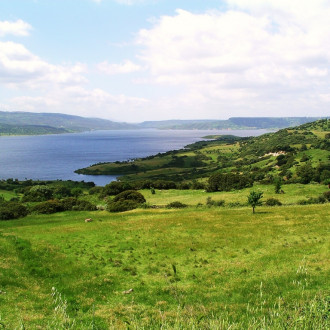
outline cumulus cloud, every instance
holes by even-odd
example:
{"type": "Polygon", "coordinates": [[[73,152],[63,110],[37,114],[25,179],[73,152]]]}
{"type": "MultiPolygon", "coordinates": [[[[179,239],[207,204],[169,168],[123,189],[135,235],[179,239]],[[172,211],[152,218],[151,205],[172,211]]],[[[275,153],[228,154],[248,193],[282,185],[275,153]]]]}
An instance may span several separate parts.
{"type": "Polygon", "coordinates": [[[143,68],[142,67],[134,63],[129,60],[126,60],[119,64],[111,64],[106,61],[103,62],[98,64],[97,67],[98,71],[109,75],[118,74],[125,74],[139,71],[143,68]]]}
{"type": "Polygon", "coordinates": [[[7,35],[24,36],[28,36],[30,31],[32,29],[31,25],[27,23],[22,20],[18,20],[14,22],[6,21],[0,21],[0,37],[3,37],[7,35]]]}
{"type": "MultiPolygon", "coordinates": [[[[88,72],[87,65],[80,63],[59,65],[50,63],[44,60],[30,51],[22,44],[11,41],[0,41],[0,85],[15,90],[14,94],[20,95],[8,99],[6,103],[0,104],[0,109],[7,110],[14,110],[38,112],[60,112],[83,115],[84,116],[97,116],[110,119],[121,120],[125,116],[131,120],[139,118],[139,110],[149,102],[145,98],[131,97],[122,94],[118,95],[114,95],[106,91],[99,88],[87,88],[88,79],[86,77],[88,72]]],[[[141,68],[128,60],[120,64],[109,64],[106,62],[100,64],[99,68],[108,74],[133,72],[141,68]]]]}
{"type": "Polygon", "coordinates": [[[5,42],[0,42],[0,82],[7,86],[16,88],[21,87],[27,87],[32,89],[39,88],[49,88],[51,84],[79,84],[87,81],[85,77],[81,74],[85,70],[85,66],[79,63],[71,66],[55,65],[48,63],[32,53],[23,45],[11,41],[5,42]]]}
{"type": "Polygon", "coordinates": [[[177,10],[175,16],[163,16],[149,29],[140,30],[136,42],[142,49],[139,58],[149,70],[151,75],[150,82],[171,86],[180,86],[184,91],[181,98],[199,95],[200,109],[210,108],[218,106],[218,115],[224,108],[227,112],[236,109],[251,109],[254,113],[269,110],[272,115],[294,114],[293,106],[298,112],[302,109],[326,113],[327,109],[324,103],[324,95],[328,94],[330,83],[329,66],[330,60],[330,3],[322,0],[311,1],[257,0],[246,1],[240,0],[228,0],[229,9],[224,12],[212,11],[201,14],[196,14],[183,10],[177,10]]]}

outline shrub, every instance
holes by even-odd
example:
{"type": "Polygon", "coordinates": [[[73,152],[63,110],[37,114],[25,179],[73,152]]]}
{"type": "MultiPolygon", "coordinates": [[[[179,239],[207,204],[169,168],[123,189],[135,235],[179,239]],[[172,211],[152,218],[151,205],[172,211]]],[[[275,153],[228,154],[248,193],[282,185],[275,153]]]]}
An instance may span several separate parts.
{"type": "Polygon", "coordinates": [[[77,211],[93,211],[97,210],[97,207],[95,205],[90,202],[86,200],[77,200],[76,204],[72,207],[72,210],[77,211]]]}
{"type": "Polygon", "coordinates": [[[207,197],[206,204],[208,207],[215,206],[223,206],[225,205],[225,201],[223,200],[214,201],[211,197],[207,197]]]}
{"type": "Polygon", "coordinates": [[[113,212],[122,212],[135,209],[136,208],[140,205],[131,200],[121,200],[119,201],[111,201],[107,206],[108,211],[113,212]]]}
{"type": "Polygon", "coordinates": [[[270,198],[266,200],[265,205],[270,206],[281,206],[282,204],[278,199],[274,198],[270,198]]]}
{"type": "Polygon", "coordinates": [[[205,184],[201,182],[194,180],[192,183],[192,189],[196,190],[205,189],[205,184]]]}
{"type": "Polygon", "coordinates": [[[311,197],[306,200],[301,200],[297,202],[298,205],[302,205],[317,204],[323,204],[327,202],[327,198],[323,195],[321,195],[317,197],[311,197]]]}
{"type": "Polygon", "coordinates": [[[238,202],[230,202],[229,204],[228,202],[228,207],[233,208],[239,207],[243,207],[247,205],[246,204],[238,202]]]}
{"type": "Polygon", "coordinates": [[[33,212],[40,214],[50,214],[58,212],[64,211],[61,201],[60,201],[56,199],[55,200],[51,200],[39,203],[39,204],[33,206],[31,210],[33,212]]]}
{"type": "Polygon", "coordinates": [[[330,200],[330,191],[327,191],[323,193],[324,198],[329,202],[330,200]]]}
{"type": "Polygon", "coordinates": [[[159,180],[157,180],[153,182],[153,187],[156,189],[165,189],[163,190],[172,189],[176,189],[177,187],[176,183],[173,181],[159,180]]]}
{"type": "Polygon", "coordinates": [[[134,209],[145,203],[146,203],[146,201],[144,197],[141,193],[134,190],[127,190],[120,193],[114,197],[114,199],[108,202],[107,207],[108,211],[113,212],[122,212],[134,209]]]}
{"type": "Polygon", "coordinates": [[[31,187],[29,191],[24,195],[22,200],[25,202],[25,201],[36,202],[40,202],[50,200],[53,196],[53,190],[49,187],[45,185],[36,185],[32,187],[31,187]]]}
{"type": "Polygon", "coordinates": [[[56,187],[53,194],[55,198],[56,197],[58,199],[66,197],[70,197],[72,194],[71,195],[71,190],[68,188],[64,186],[58,186],[60,187],[56,187]]]}
{"type": "Polygon", "coordinates": [[[5,220],[16,219],[21,217],[25,217],[28,213],[28,211],[26,207],[22,204],[17,202],[2,202],[0,205],[0,220],[5,220]]]}
{"type": "Polygon", "coordinates": [[[144,197],[141,193],[134,190],[127,190],[125,191],[124,191],[115,196],[114,200],[113,201],[115,202],[127,200],[133,201],[137,204],[141,204],[146,202],[145,198],[144,197]]]}
{"type": "Polygon", "coordinates": [[[177,185],[177,189],[182,190],[189,190],[191,188],[190,184],[186,182],[183,182],[177,185]]]}
{"type": "Polygon", "coordinates": [[[173,201],[175,202],[172,202],[166,205],[166,208],[170,209],[173,208],[184,208],[188,206],[188,205],[182,203],[178,201],[173,201]]]}
{"type": "Polygon", "coordinates": [[[208,181],[207,191],[210,192],[221,191],[225,191],[236,190],[245,188],[250,187],[253,185],[253,181],[250,177],[243,175],[231,173],[223,174],[225,173],[217,173],[212,175],[211,175],[208,181]]]}
{"type": "Polygon", "coordinates": [[[102,194],[104,197],[110,195],[116,195],[124,191],[128,190],[132,190],[133,187],[128,183],[124,182],[113,181],[105,186],[103,189],[103,190],[102,194]]]}
{"type": "Polygon", "coordinates": [[[77,197],[81,195],[83,195],[83,189],[79,188],[72,188],[70,192],[72,196],[77,197]]]}
{"type": "Polygon", "coordinates": [[[77,199],[73,197],[69,197],[64,199],[63,199],[60,201],[63,209],[63,211],[68,211],[72,210],[72,209],[77,203],[77,199]]]}
{"type": "Polygon", "coordinates": [[[89,195],[99,194],[102,193],[103,189],[103,187],[96,186],[96,187],[91,188],[89,191],[89,195]]]}

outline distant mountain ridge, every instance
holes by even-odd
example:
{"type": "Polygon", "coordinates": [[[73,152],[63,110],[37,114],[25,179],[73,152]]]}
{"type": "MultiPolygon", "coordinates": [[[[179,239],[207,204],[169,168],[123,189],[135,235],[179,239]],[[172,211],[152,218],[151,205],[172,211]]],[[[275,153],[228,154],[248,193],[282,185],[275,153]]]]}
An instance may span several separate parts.
{"type": "Polygon", "coordinates": [[[136,128],[136,125],[124,123],[114,122],[109,120],[97,118],[87,118],[78,116],[56,113],[42,113],[20,112],[6,112],[0,111],[0,123],[4,124],[20,126],[25,125],[32,125],[45,126],[64,129],[68,132],[79,132],[93,130],[102,130],[129,129],[136,128]]]}
{"type": "Polygon", "coordinates": [[[39,125],[16,125],[4,124],[0,123],[0,135],[35,135],[54,134],[58,134],[69,133],[69,131],[63,128],[58,128],[49,126],[39,125]]]}
{"type": "Polygon", "coordinates": [[[7,112],[0,110],[0,135],[26,135],[53,134],[79,132],[94,130],[112,130],[135,129],[144,129],[148,128],[161,129],[192,130],[211,130],[266,129],[278,129],[296,126],[322,119],[321,117],[287,117],[283,118],[269,117],[234,117],[227,120],[177,120],[147,121],[136,124],[131,124],[123,122],[116,122],[104,119],[96,118],[88,118],[79,116],[56,113],[7,112]]]}
{"type": "Polygon", "coordinates": [[[176,120],[154,121],[147,121],[139,124],[140,127],[147,128],[170,129],[187,129],[211,130],[234,129],[278,129],[297,126],[324,118],[321,117],[284,117],[286,118],[278,117],[233,117],[226,120],[176,120]]]}

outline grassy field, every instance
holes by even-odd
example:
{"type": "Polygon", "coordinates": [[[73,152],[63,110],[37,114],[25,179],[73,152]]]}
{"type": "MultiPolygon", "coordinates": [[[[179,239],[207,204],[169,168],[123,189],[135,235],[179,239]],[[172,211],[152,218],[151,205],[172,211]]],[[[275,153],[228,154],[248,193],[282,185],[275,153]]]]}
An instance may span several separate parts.
{"type": "MultiPolygon", "coordinates": [[[[220,200],[224,200],[226,205],[233,203],[247,204],[247,197],[252,189],[253,188],[246,188],[246,189],[227,192],[219,192],[207,193],[202,190],[156,190],[156,194],[151,194],[151,190],[143,190],[141,191],[149,204],[153,205],[164,206],[174,201],[179,201],[190,206],[195,206],[199,203],[206,205],[206,199],[209,197],[216,201],[220,200]]],[[[262,191],[264,195],[263,201],[269,198],[275,198],[281,201],[282,205],[287,205],[296,204],[298,201],[317,196],[328,190],[328,186],[317,184],[308,184],[310,185],[297,184],[283,185],[282,188],[285,194],[275,194],[274,185],[267,185],[255,184],[253,189],[262,191]]]]}
{"type": "MultiPolygon", "coordinates": [[[[180,210],[154,209],[140,209],[114,215],[105,211],[91,212],[65,212],[52,215],[32,215],[20,220],[0,222],[0,326],[10,329],[97,329],[153,328],[172,329],[199,328],[212,329],[275,328],[324,329],[328,327],[329,273],[329,204],[304,206],[290,205],[279,207],[258,207],[254,216],[249,207],[233,208],[223,207],[219,208],[191,207],[180,210]],[[91,217],[95,220],[90,223],[83,222],[86,217],[91,217]]],[[[207,195],[228,201],[246,201],[247,191],[207,194],[200,191],[159,191],[152,195],[144,191],[148,203],[161,205],[176,199],[194,206],[199,202],[205,203],[207,195]]],[[[284,187],[285,195],[288,204],[306,194],[316,195],[320,193],[321,185],[295,185],[289,188],[284,187]]],[[[266,196],[273,194],[273,188],[261,186],[266,196]]]]}

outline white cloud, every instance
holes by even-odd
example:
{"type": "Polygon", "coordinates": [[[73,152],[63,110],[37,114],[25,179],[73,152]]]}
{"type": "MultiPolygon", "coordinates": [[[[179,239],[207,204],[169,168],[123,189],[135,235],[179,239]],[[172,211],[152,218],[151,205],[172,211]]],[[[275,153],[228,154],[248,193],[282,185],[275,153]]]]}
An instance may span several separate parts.
{"type": "Polygon", "coordinates": [[[126,60],[119,64],[111,64],[106,61],[98,64],[97,69],[101,72],[109,75],[118,74],[125,74],[139,71],[143,68],[142,67],[128,60],[126,60]]]}
{"type": "Polygon", "coordinates": [[[0,21],[0,37],[2,37],[8,35],[23,36],[27,36],[29,35],[29,31],[32,29],[31,25],[27,23],[22,20],[18,20],[14,22],[6,21],[0,21]]]}
{"type": "Polygon", "coordinates": [[[55,65],[48,63],[32,53],[23,45],[9,41],[5,42],[0,42],[0,83],[13,88],[25,87],[33,89],[38,88],[48,88],[53,84],[79,84],[87,81],[85,77],[80,74],[84,72],[85,68],[84,64],[67,65],[55,65]]]}
{"type": "Polygon", "coordinates": [[[166,86],[176,86],[185,91],[171,103],[179,109],[184,98],[199,95],[191,109],[199,107],[200,111],[213,108],[213,117],[221,117],[221,112],[230,114],[242,111],[237,115],[249,114],[245,110],[253,111],[251,115],[267,110],[269,115],[293,115],[310,111],[309,116],[314,110],[324,114],[328,112],[328,107],[321,96],[329,92],[330,80],[329,70],[330,60],[330,2],[318,0],[314,1],[254,0],[249,1],[237,0],[227,0],[231,8],[225,12],[211,11],[200,15],[178,9],[175,16],[162,16],[151,29],[139,30],[137,44],[142,48],[139,59],[144,62],[150,73],[149,83],[157,83],[166,86]]]}
{"type": "MultiPolygon", "coordinates": [[[[0,41],[0,85],[12,89],[17,96],[7,99],[7,103],[0,104],[0,109],[40,112],[60,112],[113,119],[118,120],[123,120],[123,115],[131,121],[140,118],[140,109],[148,103],[147,99],[135,97],[130,97],[122,94],[118,95],[114,95],[106,91],[99,88],[93,88],[89,90],[85,87],[88,81],[85,75],[87,72],[87,66],[81,63],[56,65],[47,62],[27,49],[24,45],[10,41],[0,41]]],[[[108,73],[126,73],[135,71],[140,69],[139,66],[129,61],[124,61],[122,64],[112,65],[105,62],[100,64],[99,67],[108,73]]]]}
{"type": "MultiPolygon", "coordinates": [[[[1,106],[24,111],[63,112],[88,116],[98,116],[115,120],[138,121],[153,119],[186,118],[225,118],[229,116],[295,116],[329,115],[330,55],[330,4],[324,0],[248,0],[227,0],[229,10],[223,11],[210,11],[198,14],[179,9],[173,16],[163,16],[151,23],[153,27],[138,31],[136,41],[139,50],[137,63],[127,60],[117,63],[102,62],[96,65],[99,73],[108,75],[136,73],[134,82],[144,85],[134,89],[151,96],[152,101],[142,97],[131,97],[124,95],[116,95],[95,85],[87,80],[87,67],[83,64],[57,64],[49,63],[18,43],[0,40],[0,85],[16,89],[9,95],[20,95],[3,102],[1,106]]],[[[0,29],[2,35],[27,35],[31,28],[17,25],[0,29]]],[[[114,85],[114,78],[102,76],[99,83],[114,85]]],[[[121,4],[132,5],[148,1],[122,0],[121,4]]],[[[128,82],[125,87],[125,94],[131,86],[128,82]]],[[[122,84],[126,77],[120,77],[122,84]]]]}

